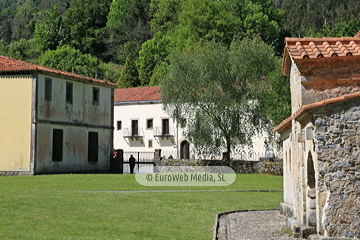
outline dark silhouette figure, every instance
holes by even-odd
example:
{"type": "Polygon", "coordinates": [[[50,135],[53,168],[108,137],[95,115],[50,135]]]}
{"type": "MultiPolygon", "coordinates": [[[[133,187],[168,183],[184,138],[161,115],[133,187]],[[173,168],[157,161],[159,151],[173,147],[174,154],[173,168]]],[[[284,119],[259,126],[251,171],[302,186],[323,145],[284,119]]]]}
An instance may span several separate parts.
{"type": "Polygon", "coordinates": [[[132,175],[134,172],[135,162],[136,160],[133,156],[132,154],[130,158],[129,157],[130,172],[132,175]]]}

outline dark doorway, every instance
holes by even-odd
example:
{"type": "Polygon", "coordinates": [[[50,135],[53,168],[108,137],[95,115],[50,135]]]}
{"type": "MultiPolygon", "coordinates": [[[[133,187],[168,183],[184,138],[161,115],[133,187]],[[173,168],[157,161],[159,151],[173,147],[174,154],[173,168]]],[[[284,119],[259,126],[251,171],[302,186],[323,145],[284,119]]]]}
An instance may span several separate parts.
{"type": "Polygon", "coordinates": [[[162,135],[168,135],[169,133],[169,119],[162,119],[162,135]]]}
{"type": "Polygon", "coordinates": [[[138,120],[132,120],[132,122],[131,126],[132,130],[131,135],[133,136],[137,136],[138,134],[138,120]]]}
{"type": "Polygon", "coordinates": [[[189,154],[190,156],[189,151],[189,142],[187,140],[183,140],[185,141],[182,141],[180,147],[181,147],[180,150],[180,158],[183,159],[188,159],[190,158],[189,154]]]}

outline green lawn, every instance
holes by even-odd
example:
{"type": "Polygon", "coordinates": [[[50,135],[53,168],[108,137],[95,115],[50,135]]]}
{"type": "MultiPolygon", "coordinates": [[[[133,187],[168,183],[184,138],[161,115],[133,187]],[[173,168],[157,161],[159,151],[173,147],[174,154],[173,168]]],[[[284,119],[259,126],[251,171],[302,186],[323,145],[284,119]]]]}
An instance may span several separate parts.
{"type": "Polygon", "coordinates": [[[282,192],[243,192],[227,191],[151,192],[121,192],[126,191],[188,190],[226,190],[253,189],[282,190],[282,177],[256,174],[237,174],[237,179],[232,185],[225,187],[147,187],[137,184],[134,175],[109,175],[105,174],[93,175],[68,174],[66,175],[52,175],[21,177],[0,177],[0,239],[211,239],[215,216],[219,212],[244,209],[276,209],[282,199],[282,192]]]}

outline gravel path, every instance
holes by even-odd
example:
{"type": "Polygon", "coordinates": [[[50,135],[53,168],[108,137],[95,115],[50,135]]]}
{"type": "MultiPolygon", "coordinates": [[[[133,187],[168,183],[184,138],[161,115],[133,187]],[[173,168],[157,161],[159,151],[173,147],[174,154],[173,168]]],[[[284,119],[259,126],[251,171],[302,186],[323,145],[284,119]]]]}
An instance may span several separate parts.
{"type": "Polygon", "coordinates": [[[219,225],[217,231],[217,239],[222,240],[281,240],[292,240],[296,239],[285,234],[282,229],[286,228],[286,218],[280,214],[278,210],[265,210],[263,211],[256,211],[236,212],[224,214],[220,216],[219,221],[219,225]]]}

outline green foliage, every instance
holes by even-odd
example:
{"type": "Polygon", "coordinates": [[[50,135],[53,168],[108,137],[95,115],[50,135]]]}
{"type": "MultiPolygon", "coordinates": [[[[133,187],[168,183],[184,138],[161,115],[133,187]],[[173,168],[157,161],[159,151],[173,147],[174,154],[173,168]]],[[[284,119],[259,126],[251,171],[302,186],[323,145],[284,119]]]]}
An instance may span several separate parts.
{"type": "Polygon", "coordinates": [[[150,4],[151,24],[151,30],[154,32],[163,32],[165,33],[169,30],[171,30],[175,29],[179,22],[178,21],[178,12],[180,8],[180,3],[184,1],[174,0],[152,0],[150,4]]]}
{"type": "Polygon", "coordinates": [[[281,59],[276,60],[276,69],[270,73],[269,73],[267,78],[269,85],[268,91],[266,97],[267,97],[266,102],[266,112],[268,116],[272,121],[273,125],[276,126],[282,122],[285,119],[291,115],[291,102],[290,83],[289,78],[281,74],[281,70],[282,66],[281,63],[281,59]]]}
{"type": "Polygon", "coordinates": [[[139,85],[139,81],[138,74],[135,64],[135,58],[130,55],[128,55],[124,66],[121,73],[118,83],[119,88],[125,88],[136,87],[139,85]]]}
{"type": "Polygon", "coordinates": [[[162,100],[166,111],[182,126],[186,125],[185,134],[194,145],[198,154],[205,156],[219,156],[224,150],[229,161],[231,151],[238,147],[252,145],[252,138],[256,133],[261,131],[268,121],[265,115],[265,103],[266,87],[263,76],[265,76],[275,69],[273,48],[256,39],[232,43],[229,49],[220,44],[212,43],[197,52],[189,53],[175,53],[171,55],[168,75],[162,79],[162,100]]]}
{"type": "Polygon", "coordinates": [[[34,29],[34,18],[38,12],[39,11],[36,6],[34,2],[31,0],[26,0],[23,4],[18,7],[12,23],[12,39],[16,40],[20,40],[22,38],[26,39],[30,39],[32,37],[34,29]]]}
{"type": "Polygon", "coordinates": [[[75,73],[91,77],[95,77],[95,71],[99,63],[97,58],[88,54],[82,54],[80,50],[77,50],[67,45],[56,48],[56,50],[48,50],[43,54],[39,57],[40,65],[61,70],[75,73]]]}
{"type": "MultiPolygon", "coordinates": [[[[148,85],[153,75],[155,67],[160,65],[165,66],[161,63],[165,61],[170,51],[169,49],[170,41],[169,37],[165,35],[161,32],[157,32],[153,37],[153,38],[147,41],[142,45],[142,49],[139,53],[139,57],[137,60],[137,64],[139,71],[139,76],[140,84],[144,86],[148,85]]],[[[153,85],[155,80],[153,80],[153,85]]],[[[160,72],[156,73],[159,74],[160,72]]]]}
{"type": "Polygon", "coordinates": [[[39,55],[37,51],[36,45],[35,41],[31,39],[32,40],[19,39],[21,40],[13,42],[6,47],[6,55],[13,58],[21,60],[36,61],[36,60],[39,55]]]}
{"type": "Polygon", "coordinates": [[[38,45],[39,51],[43,52],[49,49],[54,50],[61,44],[64,38],[64,35],[62,27],[62,18],[61,14],[57,9],[57,8],[54,4],[49,10],[45,12],[43,19],[36,24],[35,31],[35,39],[38,45]]]}
{"type": "Polygon", "coordinates": [[[66,12],[64,22],[64,29],[67,36],[66,43],[76,49],[79,49],[82,53],[86,53],[101,57],[106,48],[103,40],[107,18],[110,8],[111,0],[72,0],[70,7],[66,12]]]}
{"type": "Polygon", "coordinates": [[[143,43],[147,40],[151,38],[150,27],[150,15],[149,10],[150,0],[115,0],[111,3],[107,26],[107,31],[109,35],[107,54],[113,57],[117,61],[124,64],[125,57],[130,54],[134,55],[139,52],[143,43]]]}

